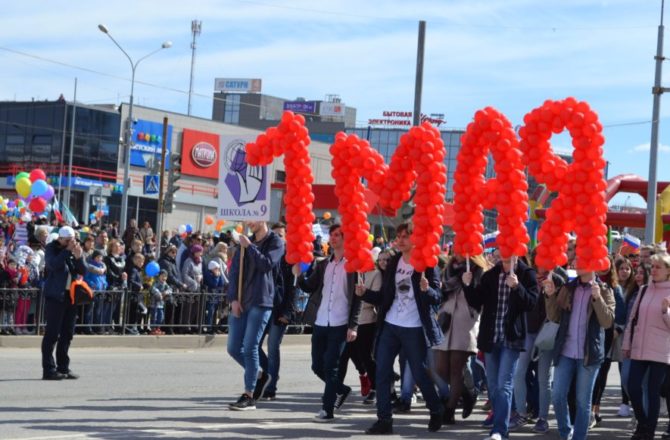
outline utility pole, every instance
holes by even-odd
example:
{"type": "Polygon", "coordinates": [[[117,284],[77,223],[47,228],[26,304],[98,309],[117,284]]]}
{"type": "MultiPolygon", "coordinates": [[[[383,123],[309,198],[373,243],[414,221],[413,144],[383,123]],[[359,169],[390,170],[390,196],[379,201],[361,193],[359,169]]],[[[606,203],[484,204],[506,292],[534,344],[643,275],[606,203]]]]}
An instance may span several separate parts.
{"type": "Polygon", "coordinates": [[[168,131],[168,118],[164,116],[163,121],[162,144],[160,167],[159,189],[157,214],[157,222],[156,229],[158,237],[158,241],[156,250],[157,260],[160,255],[161,250],[160,245],[162,238],[163,208],[164,175],[166,160],[166,150],[168,131]]]}
{"type": "Polygon", "coordinates": [[[414,100],[413,123],[414,127],[420,125],[421,108],[422,90],[423,74],[424,58],[425,38],[426,22],[422,20],[423,21],[419,21],[418,46],[417,51],[417,58],[415,82],[415,95],[414,100]]]}
{"type": "MultiPolygon", "coordinates": [[[[66,188],[66,193],[65,198],[66,202],[65,206],[69,209],[71,193],[72,181],[73,152],[74,149],[76,112],[77,108],[76,104],[77,86],[77,78],[75,78],[74,87],[74,96],[72,109],[71,128],[71,133],[69,149],[68,177],[68,184],[66,188]]],[[[63,200],[60,201],[63,203],[63,200]]]]}
{"type": "Polygon", "coordinates": [[[653,98],[652,123],[651,130],[649,172],[647,198],[647,214],[645,224],[645,242],[648,244],[654,244],[656,213],[657,178],[658,138],[660,110],[660,101],[662,93],[670,90],[661,86],[662,74],[662,64],[664,60],[663,53],[663,46],[664,28],[663,24],[664,0],[661,0],[661,14],[660,23],[658,29],[657,52],[655,58],[656,62],[655,75],[655,82],[652,90],[653,98]]]}
{"type": "Polygon", "coordinates": [[[189,90],[188,97],[188,104],[187,115],[191,116],[191,110],[192,106],[191,103],[193,88],[194,68],[195,64],[196,46],[196,39],[199,34],[200,36],[202,22],[197,20],[192,20],[191,29],[193,37],[191,45],[192,53],[191,65],[189,90]]]}

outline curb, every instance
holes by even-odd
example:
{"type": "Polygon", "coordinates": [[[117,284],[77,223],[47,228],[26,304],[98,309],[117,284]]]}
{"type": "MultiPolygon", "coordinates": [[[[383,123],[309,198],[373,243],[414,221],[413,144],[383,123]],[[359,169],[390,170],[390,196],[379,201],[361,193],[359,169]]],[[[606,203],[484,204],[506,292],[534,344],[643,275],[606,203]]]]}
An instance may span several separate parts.
{"type": "MultiPolygon", "coordinates": [[[[125,348],[148,349],[202,349],[217,348],[226,349],[228,337],[225,333],[221,335],[180,335],[158,336],[143,335],[137,336],[114,335],[110,336],[88,335],[75,335],[71,344],[71,348],[125,348]]],[[[0,348],[21,348],[40,349],[42,341],[42,336],[21,335],[23,336],[0,336],[0,348]]],[[[285,335],[282,341],[282,345],[309,345],[311,341],[310,335],[285,335]]]]}

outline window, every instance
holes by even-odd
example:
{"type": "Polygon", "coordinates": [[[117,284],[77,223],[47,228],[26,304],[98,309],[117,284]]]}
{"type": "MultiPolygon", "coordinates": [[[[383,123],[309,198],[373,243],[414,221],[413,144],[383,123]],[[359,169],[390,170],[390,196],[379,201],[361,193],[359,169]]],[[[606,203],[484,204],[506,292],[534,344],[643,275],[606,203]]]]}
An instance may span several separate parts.
{"type": "Polygon", "coordinates": [[[235,124],[239,124],[240,110],[240,101],[241,95],[235,94],[226,95],[225,102],[224,119],[224,123],[235,124]]]}
{"type": "Polygon", "coordinates": [[[275,173],[275,181],[278,182],[282,183],[286,182],[286,175],[285,171],[280,170],[276,170],[275,173]]]}

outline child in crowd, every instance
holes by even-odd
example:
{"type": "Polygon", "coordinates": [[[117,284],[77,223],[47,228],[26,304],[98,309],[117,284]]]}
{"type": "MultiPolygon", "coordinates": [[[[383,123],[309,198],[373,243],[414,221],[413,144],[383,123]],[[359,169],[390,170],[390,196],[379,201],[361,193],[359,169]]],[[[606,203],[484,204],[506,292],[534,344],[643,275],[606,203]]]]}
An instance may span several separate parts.
{"type": "Polygon", "coordinates": [[[138,314],[143,315],[147,315],[147,309],[144,303],[142,275],[142,270],[145,258],[143,254],[139,253],[135,253],[132,257],[132,266],[130,269],[129,285],[131,293],[130,296],[130,305],[128,315],[128,323],[130,326],[127,333],[134,335],[138,335],[139,333],[137,326],[140,320],[138,314]]]}
{"type": "Polygon", "coordinates": [[[106,273],[106,266],[103,261],[105,255],[101,251],[96,249],[92,253],[87,263],[87,272],[84,277],[84,280],[94,292],[94,299],[91,311],[91,317],[87,318],[87,322],[96,325],[95,332],[99,334],[104,333],[103,324],[110,324],[105,322],[110,312],[111,303],[104,301],[104,291],[107,290],[108,284],[106,273]]]}
{"type": "Polygon", "coordinates": [[[167,283],[168,274],[166,270],[161,270],[156,281],[153,284],[151,290],[151,301],[152,323],[154,327],[150,334],[153,335],[165,335],[165,332],[160,329],[160,327],[164,321],[164,316],[165,300],[172,294],[172,290],[167,283]]]}
{"type": "Polygon", "coordinates": [[[224,290],[227,287],[228,281],[223,273],[221,266],[217,261],[212,260],[208,263],[207,268],[204,274],[204,283],[208,294],[206,304],[206,327],[205,332],[214,334],[215,317],[218,306],[222,303],[224,290]]]}

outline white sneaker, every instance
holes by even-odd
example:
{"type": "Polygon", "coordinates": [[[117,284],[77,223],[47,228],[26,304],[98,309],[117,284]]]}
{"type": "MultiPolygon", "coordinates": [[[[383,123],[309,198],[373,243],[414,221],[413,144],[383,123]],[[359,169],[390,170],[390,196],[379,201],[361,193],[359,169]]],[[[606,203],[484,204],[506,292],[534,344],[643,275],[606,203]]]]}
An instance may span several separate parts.
{"type": "Polygon", "coordinates": [[[620,417],[630,417],[631,415],[631,413],[630,406],[625,404],[621,404],[618,411],[617,416],[620,417]]]}
{"type": "Polygon", "coordinates": [[[501,440],[503,439],[500,433],[494,433],[484,439],[485,440],[501,440]]]}
{"type": "Polygon", "coordinates": [[[331,414],[329,415],[325,410],[321,409],[317,415],[314,418],[316,422],[326,423],[330,422],[334,420],[334,416],[331,414]]]}

